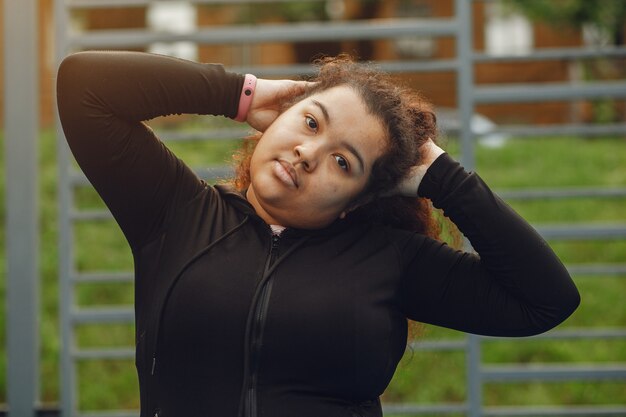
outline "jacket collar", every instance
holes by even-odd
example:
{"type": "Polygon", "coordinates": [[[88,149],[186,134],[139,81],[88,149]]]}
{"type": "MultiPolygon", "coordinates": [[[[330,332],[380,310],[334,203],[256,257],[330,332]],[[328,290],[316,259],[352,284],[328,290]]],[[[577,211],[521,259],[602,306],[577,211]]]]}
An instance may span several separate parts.
{"type": "MultiPolygon", "coordinates": [[[[245,194],[239,191],[231,185],[227,184],[214,185],[223,198],[244,214],[249,216],[254,220],[264,225],[270,230],[269,225],[259,216],[256,213],[253,206],[245,199],[245,194]]],[[[353,222],[349,218],[345,219],[338,219],[326,227],[319,229],[301,229],[288,227],[280,236],[287,237],[320,236],[325,236],[337,234],[347,229],[353,222]]]]}

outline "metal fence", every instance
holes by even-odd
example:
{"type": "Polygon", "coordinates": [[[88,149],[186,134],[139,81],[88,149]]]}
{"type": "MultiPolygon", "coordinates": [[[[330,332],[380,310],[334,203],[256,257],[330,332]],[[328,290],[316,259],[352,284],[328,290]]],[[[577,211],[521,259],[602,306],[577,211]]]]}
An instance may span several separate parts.
{"type": "MultiPolygon", "coordinates": [[[[474,169],[476,138],[470,127],[476,104],[484,103],[529,102],[602,98],[626,99],[626,80],[580,84],[504,85],[475,85],[474,69],[477,63],[529,60],[572,60],[597,57],[626,57],[626,47],[595,50],[578,48],[537,50],[526,56],[492,56],[474,51],[472,40],[472,0],[454,0],[455,16],[425,19],[408,17],[377,21],[354,21],[307,24],[261,24],[254,26],[203,28],[188,34],[157,33],[142,29],[122,30],[73,31],[70,18],[77,10],[149,5],[149,0],[55,0],[57,58],[59,62],[69,52],[82,49],[143,48],[156,42],[190,41],[204,45],[244,45],[271,42],[378,39],[391,39],[403,36],[451,37],[455,39],[456,54],[455,58],[440,60],[399,60],[382,63],[381,67],[391,72],[456,71],[461,161],[469,169],[474,169]]],[[[61,413],[65,416],[136,416],[137,410],[83,410],[78,406],[79,388],[85,381],[80,379],[80,364],[95,360],[132,361],[135,353],[133,347],[84,347],[76,343],[79,326],[118,323],[133,325],[132,306],[109,306],[97,308],[81,305],[76,298],[77,288],[83,285],[114,283],[132,284],[132,272],[89,270],[79,266],[76,255],[81,245],[80,225],[110,221],[110,215],[102,209],[76,207],[77,196],[87,184],[85,178],[74,168],[60,129],[58,133],[60,266],[62,348],[61,353],[61,413]]],[[[609,380],[626,384],[626,364],[512,364],[500,365],[484,363],[480,355],[486,344],[502,343],[497,339],[467,336],[461,339],[425,341],[414,344],[414,351],[457,351],[465,355],[466,401],[450,404],[383,404],[388,415],[435,415],[444,414],[477,416],[609,416],[626,415],[623,398],[616,398],[615,406],[562,406],[549,408],[523,404],[505,407],[488,407],[483,404],[483,394],[488,384],[530,381],[586,381],[609,380]]],[[[537,225],[539,232],[552,241],[575,239],[626,239],[626,223],[599,226],[593,224],[537,225]]],[[[577,135],[626,135],[626,123],[606,125],[500,126],[497,131],[519,136],[572,134],[577,135]]],[[[626,198],[626,188],[599,189],[593,188],[503,191],[500,195],[509,200],[588,198],[626,198]]],[[[535,338],[521,339],[519,344],[529,340],[626,340],[626,328],[595,328],[557,330],[535,338]]],[[[303,65],[260,66],[251,61],[232,70],[266,76],[304,74],[311,70],[303,65]]],[[[626,276],[626,264],[567,265],[574,276],[626,276]]],[[[259,1],[194,0],[190,4],[211,5],[223,3],[264,3],[259,1]]],[[[207,138],[239,137],[242,131],[222,129],[207,138]]],[[[221,174],[223,170],[215,169],[213,174],[221,174]]],[[[185,135],[172,139],[186,140],[185,135]]]]}

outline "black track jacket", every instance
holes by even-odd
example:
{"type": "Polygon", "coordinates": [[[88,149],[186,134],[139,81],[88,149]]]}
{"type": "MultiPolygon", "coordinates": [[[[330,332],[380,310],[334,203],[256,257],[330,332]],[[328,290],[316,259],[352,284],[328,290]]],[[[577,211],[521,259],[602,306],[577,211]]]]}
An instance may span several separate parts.
{"type": "Polygon", "coordinates": [[[90,52],[71,55],[61,65],[58,77],[58,106],[65,134],[78,163],[110,209],[130,244],[135,262],[137,365],[141,396],[141,417],[321,417],[382,416],[379,398],[389,382],[405,349],[408,319],[484,335],[523,336],[544,332],[566,319],[579,303],[579,294],[562,264],[534,230],[488,189],[476,174],[468,173],[445,153],[429,169],[418,192],[444,211],[472,243],[479,255],[457,251],[438,241],[411,232],[339,220],[325,229],[312,231],[288,229],[277,238],[240,194],[202,182],[185,164],[174,156],[142,121],[176,112],[235,116],[243,80],[241,75],[227,73],[223,67],[140,53],[90,52]]]}

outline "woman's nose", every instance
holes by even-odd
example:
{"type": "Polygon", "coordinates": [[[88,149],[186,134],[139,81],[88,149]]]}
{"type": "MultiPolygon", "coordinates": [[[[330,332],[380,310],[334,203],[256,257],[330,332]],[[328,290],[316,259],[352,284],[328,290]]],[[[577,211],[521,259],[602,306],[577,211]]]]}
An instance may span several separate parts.
{"type": "Polygon", "coordinates": [[[312,143],[306,144],[301,144],[294,147],[294,153],[297,159],[296,164],[300,163],[307,172],[313,171],[316,167],[318,162],[319,147],[312,143]]]}

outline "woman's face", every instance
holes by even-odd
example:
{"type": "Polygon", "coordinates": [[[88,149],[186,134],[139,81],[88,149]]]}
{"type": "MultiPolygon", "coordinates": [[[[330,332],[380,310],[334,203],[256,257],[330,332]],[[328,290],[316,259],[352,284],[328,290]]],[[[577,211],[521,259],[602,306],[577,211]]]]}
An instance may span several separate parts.
{"type": "Polygon", "coordinates": [[[373,163],[382,155],[387,141],[385,129],[379,119],[368,112],[359,95],[348,86],[338,86],[313,95],[297,103],[281,114],[264,133],[253,154],[251,162],[251,183],[246,197],[266,223],[308,229],[325,227],[351,209],[350,204],[368,183],[373,163]]]}

